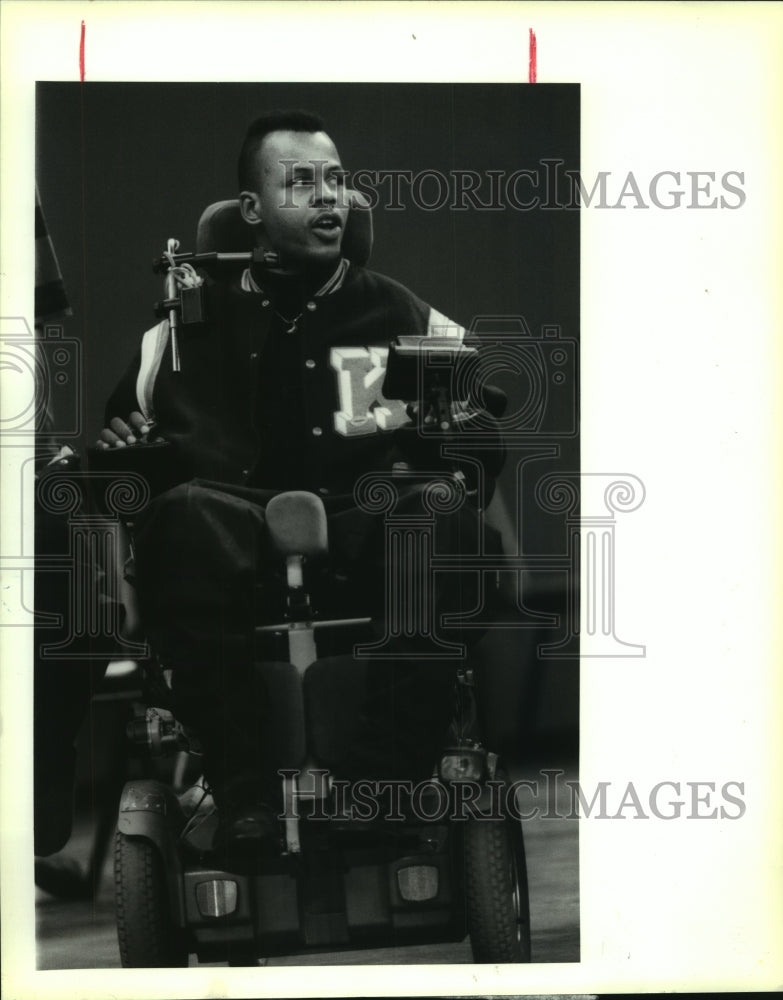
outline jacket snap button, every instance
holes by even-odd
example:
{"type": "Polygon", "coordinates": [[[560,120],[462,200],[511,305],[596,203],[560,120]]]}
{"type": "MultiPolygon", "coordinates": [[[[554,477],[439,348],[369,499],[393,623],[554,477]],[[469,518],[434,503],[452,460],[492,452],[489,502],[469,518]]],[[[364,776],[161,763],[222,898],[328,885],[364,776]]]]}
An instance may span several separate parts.
{"type": "Polygon", "coordinates": [[[321,427],[316,426],[312,428],[312,434],[315,436],[321,436],[323,432],[321,427]]]}

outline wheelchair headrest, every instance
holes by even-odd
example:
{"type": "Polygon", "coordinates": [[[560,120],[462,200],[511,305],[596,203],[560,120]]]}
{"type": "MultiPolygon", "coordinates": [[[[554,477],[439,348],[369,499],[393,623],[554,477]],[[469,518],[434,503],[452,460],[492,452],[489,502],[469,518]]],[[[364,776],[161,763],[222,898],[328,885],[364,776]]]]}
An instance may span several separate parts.
{"type": "MultiPolygon", "coordinates": [[[[196,253],[252,251],[255,244],[255,229],[245,223],[240,213],[238,199],[220,201],[209,205],[203,212],[198,224],[196,240],[196,253]]],[[[351,207],[342,244],[342,255],[352,262],[363,266],[369,261],[373,240],[372,213],[368,199],[356,191],[347,191],[351,207]]]]}

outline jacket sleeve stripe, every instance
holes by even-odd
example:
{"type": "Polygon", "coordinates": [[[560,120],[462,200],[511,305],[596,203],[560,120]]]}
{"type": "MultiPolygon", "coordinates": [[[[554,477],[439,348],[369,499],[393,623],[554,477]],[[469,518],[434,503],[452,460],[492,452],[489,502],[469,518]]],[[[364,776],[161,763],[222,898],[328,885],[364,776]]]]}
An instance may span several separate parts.
{"type": "Polygon", "coordinates": [[[168,341],[169,325],[167,320],[162,320],[159,324],[149,330],[143,335],[141,350],[141,360],[136,383],[136,393],[140,411],[147,420],[154,419],[153,392],[155,382],[166,345],[168,341]]]}
{"type": "Polygon", "coordinates": [[[465,334],[465,329],[435,309],[430,308],[428,321],[427,336],[432,337],[452,337],[457,338],[461,342],[465,334]]]}

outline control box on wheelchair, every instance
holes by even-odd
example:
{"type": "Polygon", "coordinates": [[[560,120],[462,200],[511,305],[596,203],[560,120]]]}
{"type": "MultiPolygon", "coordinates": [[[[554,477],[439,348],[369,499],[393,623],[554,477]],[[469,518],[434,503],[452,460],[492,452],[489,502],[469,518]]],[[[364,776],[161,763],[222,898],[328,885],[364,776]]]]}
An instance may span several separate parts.
{"type": "MultiPolygon", "coordinates": [[[[129,781],[121,796],[115,854],[117,921],[122,964],[127,967],[185,966],[194,954],[198,961],[253,965],[259,956],[460,941],[469,936],[475,962],[529,962],[530,936],[526,867],[521,825],[502,807],[507,780],[500,760],[480,742],[470,661],[457,671],[455,714],[449,741],[428,780],[417,782],[344,781],[334,766],[337,745],[344,746],[359,710],[364,673],[373,666],[354,654],[318,655],[324,636],[367,626],[369,618],[321,618],[311,599],[309,569],[329,552],[324,502],[315,493],[287,492],[274,495],[264,511],[270,541],[284,575],[285,607],[280,619],[256,626],[259,645],[271,639],[286,650],[257,664],[274,709],[275,760],[280,780],[279,845],[237,865],[219,840],[217,807],[204,778],[183,787],[155,778],[129,781]]],[[[384,392],[391,399],[419,399],[414,416],[422,435],[448,432],[459,418],[454,386],[470,381],[476,354],[472,346],[402,336],[390,349],[384,392]]],[[[179,724],[166,704],[166,683],[157,683],[162,703],[145,705],[128,728],[133,742],[158,755],[198,752],[198,736],[179,724]]],[[[159,309],[169,316],[173,338],[178,323],[200,315],[201,300],[189,291],[181,296],[167,274],[166,296],[159,309]]],[[[179,262],[170,250],[160,267],[170,272],[179,262]]],[[[410,482],[416,471],[406,468],[395,473],[410,482]]]]}

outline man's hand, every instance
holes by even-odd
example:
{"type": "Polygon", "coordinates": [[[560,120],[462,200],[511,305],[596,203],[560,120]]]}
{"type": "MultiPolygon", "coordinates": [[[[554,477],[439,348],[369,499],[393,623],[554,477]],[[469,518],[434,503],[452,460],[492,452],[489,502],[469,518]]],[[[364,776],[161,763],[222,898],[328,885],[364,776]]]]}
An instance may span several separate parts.
{"type": "Polygon", "coordinates": [[[102,430],[96,445],[99,449],[122,448],[132,445],[146,443],[152,425],[139,411],[133,411],[126,420],[119,418],[113,418],[107,427],[102,430]]]}

